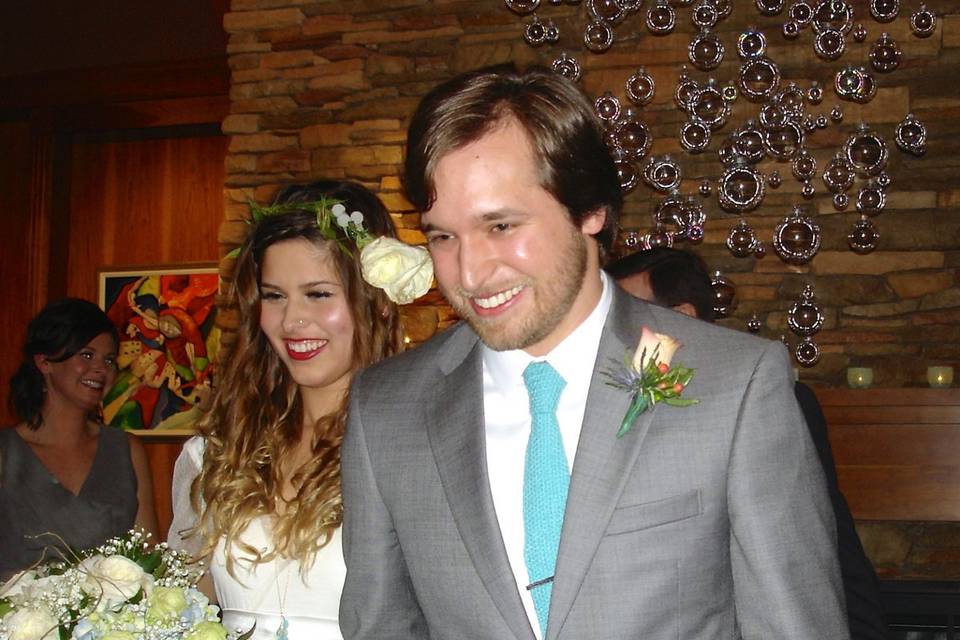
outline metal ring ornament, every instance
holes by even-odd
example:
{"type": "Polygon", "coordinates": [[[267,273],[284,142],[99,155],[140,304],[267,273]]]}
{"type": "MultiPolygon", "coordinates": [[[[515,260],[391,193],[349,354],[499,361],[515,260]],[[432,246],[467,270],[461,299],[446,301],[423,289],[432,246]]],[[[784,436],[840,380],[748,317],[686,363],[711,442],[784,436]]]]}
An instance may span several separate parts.
{"type": "Polygon", "coordinates": [[[596,53],[601,53],[607,50],[612,46],[614,39],[613,31],[608,23],[598,20],[594,20],[587,24],[584,30],[583,41],[585,47],[590,51],[596,53]]]}
{"type": "Polygon", "coordinates": [[[674,94],[674,100],[678,107],[685,111],[689,111],[689,105],[694,94],[699,90],[700,86],[696,79],[692,78],[688,75],[685,65],[681,71],[674,94]]]}
{"type": "Polygon", "coordinates": [[[700,0],[694,8],[691,15],[691,20],[694,25],[701,29],[711,28],[716,25],[720,18],[717,8],[708,0],[700,0]]]}
{"type": "Polygon", "coordinates": [[[866,216],[862,216],[854,225],[847,237],[848,245],[853,252],[861,255],[869,253],[876,249],[879,238],[879,233],[873,223],[866,216]]]}
{"type": "Polygon", "coordinates": [[[845,37],[839,30],[831,29],[825,29],[817,33],[814,39],[814,52],[821,58],[825,60],[832,61],[841,57],[845,50],[845,37]]]}
{"type": "Polygon", "coordinates": [[[915,37],[922,38],[928,37],[935,32],[937,23],[937,17],[935,13],[929,10],[925,4],[921,4],[919,8],[911,14],[910,21],[911,30],[915,37]]]}
{"type": "Polygon", "coordinates": [[[776,131],[782,129],[789,121],[789,117],[785,110],[778,104],[774,101],[769,101],[761,107],[759,114],[759,120],[761,125],[765,131],[776,131]]]}
{"type": "Polygon", "coordinates": [[[791,20],[802,28],[810,24],[814,15],[814,11],[810,4],[805,0],[797,0],[791,4],[788,10],[788,14],[791,20]]]}
{"type": "Polygon", "coordinates": [[[822,328],[824,321],[824,316],[820,307],[814,301],[813,286],[806,284],[798,301],[793,303],[788,312],[788,326],[792,332],[799,336],[806,337],[812,336],[822,328]]]}
{"type": "Polygon", "coordinates": [[[598,118],[605,123],[609,124],[615,122],[620,118],[622,110],[620,100],[610,92],[608,91],[594,100],[594,109],[598,118]]]}
{"type": "Polygon", "coordinates": [[[816,175],[817,165],[816,158],[806,149],[801,149],[794,158],[791,164],[791,170],[794,177],[798,180],[802,182],[810,180],[816,175]]]}
{"type": "Polygon", "coordinates": [[[762,202],[765,191],[764,180],[761,174],[742,160],[725,169],[717,188],[719,204],[725,211],[741,213],[753,210],[762,202]]]}
{"type": "Polygon", "coordinates": [[[731,228],[726,239],[726,245],[731,254],[739,258],[743,258],[748,257],[754,253],[759,245],[759,241],[753,228],[745,220],[741,218],[738,223],[731,228]]]}
{"type": "Polygon", "coordinates": [[[785,6],[785,0],[755,0],[755,6],[762,15],[769,16],[779,15],[783,10],[785,6]]]}
{"type": "Polygon", "coordinates": [[[857,23],[852,32],[853,37],[856,42],[861,43],[865,41],[868,35],[868,31],[863,23],[857,23]]]}
{"type": "Polygon", "coordinates": [[[677,229],[674,232],[675,237],[681,237],[685,224],[685,214],[686,202],[684,197],[679,194],[676,190],[674,190],[662,200],[656,204],[653,215],[653,221],[655,225],[665,227],[671,225],[677,229]]]}
{"type": "Polygon", "coordinates": [[[875,181],[871,180],[860,188],[857,194],[856,201],[856,207],[857,211],[866,216],[875,216],[882,212],[885,206],[886,201],[885,190],[878,185],[875,181]]]}
{"type": "Polygon", "coordinates": [[[778,90],[781,74],[778,66],[771,59],[764,57],[748,60],[740,67],[736,84],[747,99],[753,102],[760,102],[769,98],[778,90]]]}
{"type": "Polygon", "coordinates": [[[736,294],[736,288],[733,282],[721,274],[721,271],[716,271],[711,278],[711,286],[713,290],[714,302],[713,309],[716,315],[721,318],[726,317],[737,307],[736,294]]]}
{"type": "Polygon", "coordinates": [[[708,147],[711,140],[711,130],[709,126],[697,118],[691,118],[682,125],[680,131],[679,140],[682,148],[688,152],[693,154],[702,152],[708,147]]]}
{"type": "Polygon", "coordinates": [[[805,107],[805,92],[794,82],[790,82],[787,86],[779,90],[776,94],[775,98],[778,104],[786,111],[789,116],[798,117],[803,115],[805,107]]]}
{"type": "Polygon", "coordinates": [[[870,0],[869,5],[869,9],[872,17],[878,22],[884,23],[893,21],[897,16],[900,10],[900,0],[870,0]]]}
{"type": "Polygon", "coordinates": [[[524,26],[523,38],[530,46],[538,46],[543,44],[547,38],[547,28],[545,24],[541,22],[535,13],[532,21],[524,26]]]}
{"type": "Polygon", "coordinates": [[[512,11],[520,15],[526,15],[536,11],[540,4],[540,0],[504,0],[506,6],[512,11]]]}
{"type": "Polygon", "coordinates": [[[782,33],[785,38],[791,40],[798,37],[802,28],[795,20],[788,20],[782,24],[782,33]]]}
{"type": "Polygon", "coordinates": [[[765,136],[763,130],[759,128],[753,120],[749,120],[734,132],[734,145],[736,153],[747,160],[751,164],[756,164],[765,158],[765,136]]]}
{"type": "Polygon", "coordinates": [[[767,41],[765,35],[760,31],[753,27],[749,27],[739,34],[737,42],[737,52],[739,57],[744,60],[752,60],[760,58],[764,56],[767,48],[767,41]]]}
{"type": "Polygon", "coordinates": [[[814,10],[811,26],[815,33],[819,33],[825,30],[832,29],[837,30],[844,34],[849,33],[853,27],[854,11],[852,5],[844,0],[821,0],[814,10]]]}
{"type": "Polygon", "coordinates": [[[622,193],[626,194],[634,190],[639,183],[640,177],[635,165],[627,158],[627,154],[622,149],[616,148],[612,153],[619,183],[622,193]]]}
{"type": "Polygon", "coordinates": [[[648,104],[653,98],[655,94],[655,82],[652,76],[642,66],[625,81],[625,90],[629,99],[636,104],[642,106],[648,104]]]}
{"type": "Polygon", "coordinates": [[[615,25],[622,21],[626,16],[628,12],[624,10],[622,3],[618,0],[587,0],[587,11],[594,21],[598,22],[602,22],[609,25],[615,25]]]}
{"type": "Polygon", "coordinates": [[[731,112],[730,102],[725,99],[722,91],[718,89],[714,81],[710,80],[707,85],[697,90],[692,96],[687,111],[688,115],[704,122],[712,129],[720,129],[727,121],[731,112]]]}
{"type": "Polygon", "coordinates": [[[727,18],[732,14],[733,8],[733,0],[706,0],[713,5],[718,12],[719,19],[723,20],[727,18]]]}
{"type": "Polygon", "coordinates": [[[640,159],[646,155],[652,144],[652,136],[649,128],[646,124],[635,118],[625,114],[615,125],[612,132],[618,147],[622,148],[629,159],[640,159]]]}
{"type": "Polygon", "coordinates": [[[644,168],[643,175],[646,182],[653,188],[662,192],[669,192],[674,190],[680,185],[682,177],[681,166],[668,155],[661,157],[653,156],[647,163],[644,168]]]}
{"type": "Polygon", "coordinates": [[[551,67],[553,71],[573,81],[578,81],[581,77],[581,67],[578,61],[573,57],[564,52],[552,62],[551,67]]]}
{"type": "Polygon", "coordinates": [[[648,30],[655,35],[666,35],[673,31],[676,25],[676,10],[665,0],[657,0],[654,6],[650,7],[647,11],[645,19],[645,23],[648,30]]]}
{"type": "Polygon", "coordinates": [[[853,166],[857,173],[863,176],[876,176],[885,168],[889,155],[886,142],[879,135],[872,133],[866,124],[861,124],[856,132],[847,138],[842,147],[841,151],[845,159],[853,166]]]}
{"type": "Polygon", "coordinates": [[[899,123],[896,129],[895,140],[897,145],[901,150],[916,156],[921,156],[925,154],[926,150],[926,145],[927,133],[925,125],[912,114],[907,114],[904,120],[899,123]]]}
{"type": "Polygon", "coordinates": [[[720,64],[723,59],[725,48],[722,42],[718,36],[709,30],[704,30],[697,34],[692,40],[688,46],[688,58],[695,67],[702,71],[709,71],[716,68],[720,64]]]}
{"type": "Polygon", "coordinates": [[[789,160],[793,158],[803,146],[805,137],[803,131],[799,125],[789,120],[782,128],[775,130],[765,130],[764,142],[767,154],[778,160],[789,160]]]}
{"type": "Polygon", "coordinates": [[[808,217],[804,216],[799,206],[795,206],[791,214],[787,215],[774,230],[773,241],[774,248],[779,257],[787,263],[796,264],[804,264],[810,261],[816,254],[820,247],[821,238],[820,227],[808,217]]]}
{"type": "Polygon", "coordinates": [[[794,350],[794,357],[801,366],[808,367],[814,366],[821,359],[821,351],[819,345],[815,342],[811,338],[807,337],[797,344],[794,350]]]}
{"type": "Polygon", "coordinates": [[[856,175],[856,171],[853,165],[841,152],[828,162],[823,171],[822,178],[824,184],[830,192],[836,194],[848,191],[854,183],[856,175]]]}
{"type": "Polygon", "coordinates": [[[902,52],[899,46],[888,33],[882,33],[881,37],[874,43],[868,55],[871,65],[877,72],[886,73],[893,71],[898,68],[902,58],[902,52]]]}

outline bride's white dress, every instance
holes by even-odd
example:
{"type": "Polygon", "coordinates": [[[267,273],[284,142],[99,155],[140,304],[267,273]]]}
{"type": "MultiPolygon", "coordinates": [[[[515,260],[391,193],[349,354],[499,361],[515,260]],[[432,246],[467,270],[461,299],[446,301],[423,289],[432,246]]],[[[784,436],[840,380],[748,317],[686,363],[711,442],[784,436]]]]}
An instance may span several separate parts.
{"type": "MultiPolygon", "coordinates": [[[[314,563],[302,577],[299,562],[283,558],[254,565],[235,548],[234,578],[226,569],[225,546],[221,540],[210,561],[209,570],[213,578],[219,605],[223,611],[223,622],[228,629],[245,631],[257,624],[252,640],[267,640],[275,638],[281,623],[281,611],[288,624],[289,640],[342,640],[338,624],[338,609],[346,572],[342,547],[341,532],[338,528],[333,538],[318,554],[314,563]]],[[[196,553],[198,546],[196,538],[183,539],[180,534],[196,522],[196,516],[190,505],[189,495],[190,485],[200,470],[204,443],[199,436],[187,441],[175,465],[173,483],[173,519],[167,540],[172,547],[196,553]]],[[[269,550],[271,543],[269,534],[270,520],[265,517],[253,520],[243,536],[244,541],[256,549],[269,550]]]]}

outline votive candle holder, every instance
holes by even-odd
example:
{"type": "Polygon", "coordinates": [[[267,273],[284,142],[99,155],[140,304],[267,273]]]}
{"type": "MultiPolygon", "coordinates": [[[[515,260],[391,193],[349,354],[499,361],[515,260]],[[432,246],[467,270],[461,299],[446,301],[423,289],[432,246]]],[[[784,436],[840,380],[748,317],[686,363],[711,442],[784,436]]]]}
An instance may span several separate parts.
{"type": "Polygon", "coordinates": [[[849,367],[846,371],[846,377],[849,388],[869,388],[873,382],[873,370],[869,367],[849,367]]]}
{"type": "Polygon", "coordinates": [[[929,366],[927,370],[927,380],[930,387],[935,388],[947,388],[952,386],[954,378],[954,371],[952,366],[929,366]]]}

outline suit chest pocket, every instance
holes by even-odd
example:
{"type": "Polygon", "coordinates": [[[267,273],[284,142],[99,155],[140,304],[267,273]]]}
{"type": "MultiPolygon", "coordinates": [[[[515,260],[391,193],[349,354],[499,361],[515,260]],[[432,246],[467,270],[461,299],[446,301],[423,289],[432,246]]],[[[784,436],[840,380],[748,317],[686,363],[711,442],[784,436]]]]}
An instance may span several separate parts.
{"type": "Polygon", "coordinates": [[[614,512],[607,528],[606,535],[617,535],[651,528],[687,519],[701,514],[702,510],[700,490],[696,489],[683,494],[645,503],[617,508],[614,512]]]}

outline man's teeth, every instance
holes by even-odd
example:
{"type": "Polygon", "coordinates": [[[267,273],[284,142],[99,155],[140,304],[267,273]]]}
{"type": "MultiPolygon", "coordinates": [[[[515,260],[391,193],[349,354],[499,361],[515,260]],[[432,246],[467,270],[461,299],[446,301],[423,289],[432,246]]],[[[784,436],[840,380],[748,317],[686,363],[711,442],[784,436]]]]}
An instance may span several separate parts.
{"type": "Polygon", "coordinates": [[[80,382],[84,385],[97,390],[102,390],[104,386],[104,383],[98,381],[90,380],[83,380],[80,382]]]}
{"type": "Polygon", "coordinates": [[[487,298],[474,298],[474,300],[479,307],[486,309],[488,309],[505,304],[522,290],[523,286],[517,286],[492,296],[487,298]]]}
{"type": "Polygon", "coordinates": [[[308,340],[306,341],[288,342],[288,347],[291,351],[299,353],[305,353],[319,349],[326,344],[327,340],[308,340]]]}

